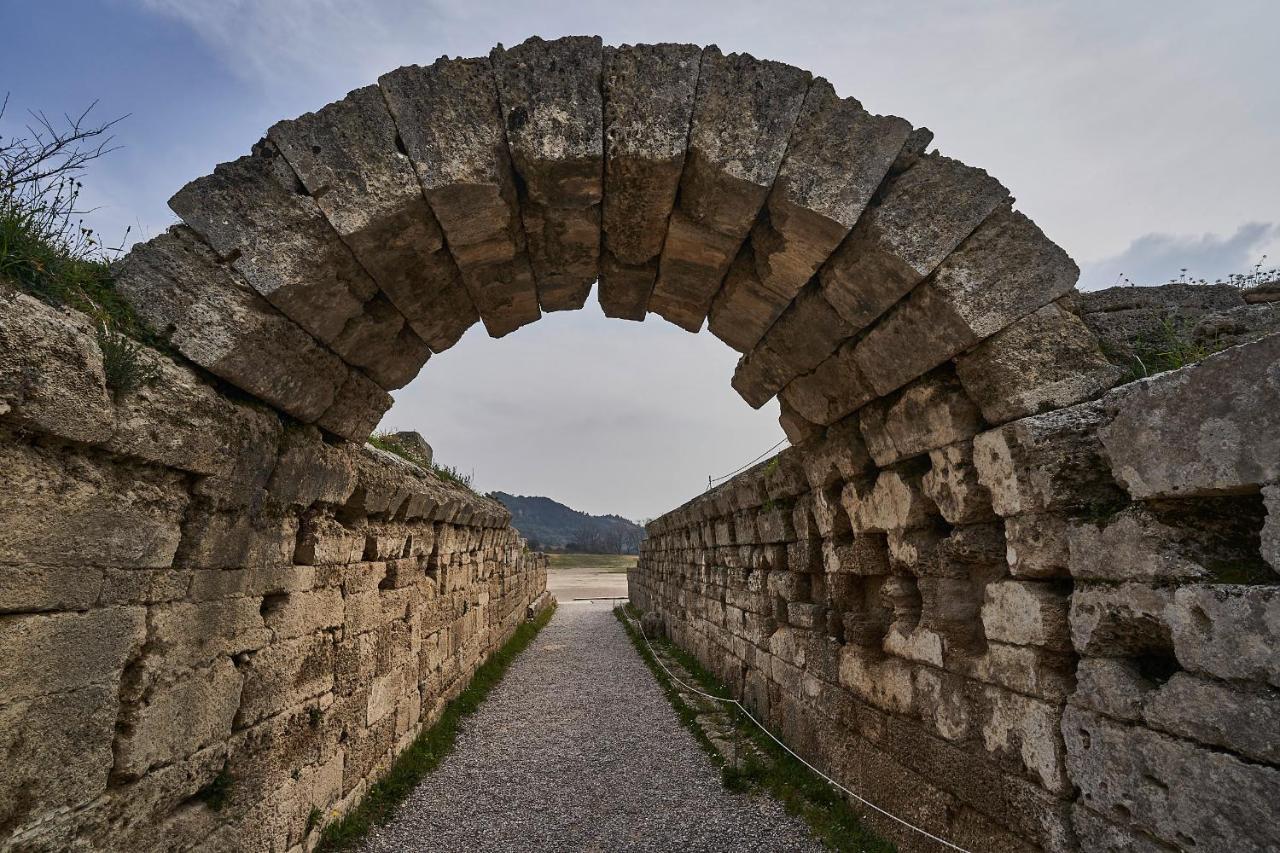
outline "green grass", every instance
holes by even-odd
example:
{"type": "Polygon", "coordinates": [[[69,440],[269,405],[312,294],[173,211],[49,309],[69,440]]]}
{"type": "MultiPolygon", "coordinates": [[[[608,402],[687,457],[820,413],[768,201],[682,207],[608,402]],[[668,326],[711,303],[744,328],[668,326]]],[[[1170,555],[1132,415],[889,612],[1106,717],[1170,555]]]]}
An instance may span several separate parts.
{"type": "Polygon", "coordinates": [[[420,734],[396,760],[386,775],[373,784],[358,805],[340,819],[327,825],[322,832],[317,851],[338,851],[351,849],[362,840],[373,826],[385,823],[392,817],[395,809],[412,791],[422,779],[436,768],[444,757],[452,752],[461,722],[475,711],[501,679],[515,658],[528,647],[536,635],[552,619],[555,609],[554,603],[532,621],[521,624],[510,639],[477,669],[470,683],[462,693],[447,704],[439,720],[420,734]]]}
{"type": "Polygon", "coordinates": [[[390,439],[386,433],[375,433],[369,437],[368,443],[381,450],[388,452],[430,471],[443,480],[461,486],[474,493],[471,476],[461,473],[456,467],[437,464],[433,461],[429,461],[407,450],[397,442],[390,439]]]}
{"type": "MultiPolygon", "coordinates": [[[[726,787],[736,791],[764,791],[778,799],[790,813],[804,818],[817,838],[833,850],[851,853],[893,853],[897,848],[865,826],[841,793],[780,747],[734,707],[730,705],[738,730],[738,736],[749,740],[764,759],[748,759],[742,767],[727,765],[696,722],[696,713],[682,698],[626,615],[638,620],[640,615],[633,606],[615,608],[615,615],[623,624],[633,644],[660,684],[684,725],[691,730],[698,741],[713,757],[726,787]]],[[[730,698],[730,694],[693,656],[666,640],[659,639],[652,643],[678,662],[692,677],[700,689],[715,696],[730,698]]]]}
{"type": "Polygon", "coordinates": [[[636,566],[638,559],[638,555],[608,555],[565,553],[548,553],[550,570],[565,569],[597,569],[604,572],[624,572],[636,566]]]}

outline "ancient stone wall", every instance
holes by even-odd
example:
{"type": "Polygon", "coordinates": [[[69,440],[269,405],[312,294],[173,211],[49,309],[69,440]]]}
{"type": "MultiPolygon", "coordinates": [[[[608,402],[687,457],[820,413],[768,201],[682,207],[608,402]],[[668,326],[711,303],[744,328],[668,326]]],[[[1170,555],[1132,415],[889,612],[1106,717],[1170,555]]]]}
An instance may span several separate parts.
{"type": "MultiPolygon", "coordinates": [[[[969,850],[1231,851],[1280,849],[1280,769],[1280,375],[1280,334],[1218,353],[1191,367],[1121,386],[1096,399],[1012,420],[1019,399],[1037,395],[1037,375],[1028,372],[1001,397],[968,376],[964,360],[908,389],[895,400],[877,403],[651,523],[639,566],[630,575],[631,598],[678,643],[697,655],[801,754],[874,803],[969,850]]],[[[906,850],[943,849],[871,812],[867,819],[906,850]]]]}
{"type": "Polygon", "coordinates": [[[216,386],[192,369],[150,349],[137,352],[154,377],[131,393],[114,395],[107,389],[101,341],[84,318],[0,288],[0,756],[0,850],[294,850],[358,797],[510,634],[545,593],[545,557],[526,553],[502,506],[379,450],[334,439],[216,386]]]}

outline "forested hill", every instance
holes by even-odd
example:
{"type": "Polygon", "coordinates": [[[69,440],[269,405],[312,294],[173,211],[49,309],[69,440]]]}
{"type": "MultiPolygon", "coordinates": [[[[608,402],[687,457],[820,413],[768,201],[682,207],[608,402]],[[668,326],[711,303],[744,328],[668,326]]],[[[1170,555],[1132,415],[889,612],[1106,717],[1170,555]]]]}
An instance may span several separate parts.
{"type": "Polygon", "coordinates": [[[550,498],[538,496],[518,496],[494,491],[491,496],[505,505],[512,512],[512,524],[526,539],[533,550],[556,550],[589,553],[636,553],[645,533],[640,525],[617,515],[596,516],[575,510],[550,498]]]}

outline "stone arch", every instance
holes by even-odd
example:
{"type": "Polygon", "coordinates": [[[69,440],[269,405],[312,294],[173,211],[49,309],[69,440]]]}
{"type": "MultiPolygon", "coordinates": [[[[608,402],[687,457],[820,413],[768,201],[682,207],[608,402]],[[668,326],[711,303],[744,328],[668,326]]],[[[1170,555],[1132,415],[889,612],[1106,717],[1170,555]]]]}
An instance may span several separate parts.
{"type": "Polygon", "coordinates": [[[874,116],[819,77],[785,64],[688,45],[603,46],[599,38],[575,37],[495,48],[487,58],[451,59],[399,69],[315,112],[274,125],[250,153],[185,186],[169,203],[186,223],[135,249],[119,264],[120,287],[139,312],[192,361],[289,415],[345,438],[363,440],[390,404],[391,392],[478,321],[496,338],[537,320],[543,312],[581,308],[597,279],[601,306],[608,316],[639,320],[652,313],[693,332],[705,326],[742,355],[732,385],[755,408],[779,396],[787,433],[798,442],[961,356],[958,383],[995,423],[1084,398],[1104,388],[1112,373],[1061,300],[1072,291],[1077,269],[1022,213],[996,178],[927,149],[933,134],[894,116],[874,116]],[[1035,387],[1026,387],[1028,361],[1035,361],[1035,387]],[[977,345],[1013,325],[998,343],[977,345]]]}

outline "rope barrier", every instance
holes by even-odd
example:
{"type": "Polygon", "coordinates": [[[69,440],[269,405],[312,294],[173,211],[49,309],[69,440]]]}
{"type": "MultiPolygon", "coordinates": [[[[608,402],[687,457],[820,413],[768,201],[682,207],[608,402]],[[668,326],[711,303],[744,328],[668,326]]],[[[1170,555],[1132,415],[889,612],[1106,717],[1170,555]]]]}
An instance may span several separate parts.
{"type": "Polygon", "coordinates": [[[624,618],[637,629],[656,662],[672,680],[686,689],[696,694],[715,701],[735,706],[766,735],[784,750],[829,784],[846,794],[865,806],[933,841],[959,853],[970,853],[970,851],[931,833],[885,810],[845,787],[796,753],[766,727],[738,700],[713,695],[688,684],[678,677],[667,667],[650,642],[641,624],[624,613],[624,618]]]}
{"type": "Polygon", "coordinates": [[[708,491],[712,486],[712,484],[729,478],[749,468],[766,457],[784,444],[788,443],[788,438],[784,438],[754,459],[737,469],[719,477],[714,477],[708,476],[708,491]]]}

